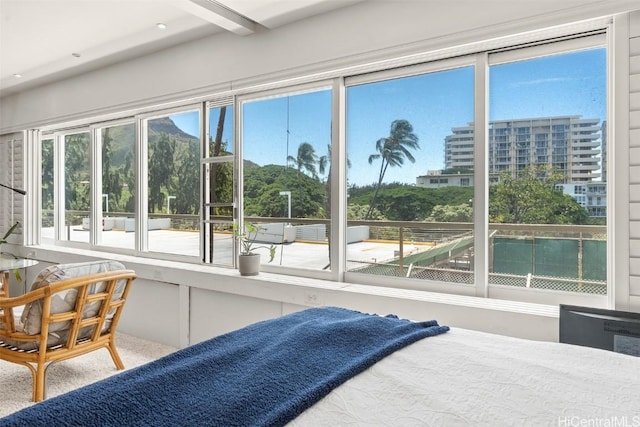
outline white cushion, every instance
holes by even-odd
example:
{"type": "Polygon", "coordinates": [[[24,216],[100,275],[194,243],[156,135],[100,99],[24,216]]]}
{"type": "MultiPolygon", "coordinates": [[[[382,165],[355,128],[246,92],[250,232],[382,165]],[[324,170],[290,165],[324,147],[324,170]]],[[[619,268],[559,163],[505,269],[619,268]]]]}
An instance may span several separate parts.
{"type": "MultiPolygon", "coordinates": [[[[116,261],[101,260],[79,263],[53,265],[40,272],[33,282],[30,290],[35,290],[63,280],[104,272],[125,269],[124,265],[116,261]]],[[[42,314],[42,299],[26,304],[21,319],[25,333],[31,335],[40,334],[42,314]]],[[[52,295],[50,314],[70,311],[74,307],[77,293],[77,289],[70,289],[52,295]]],[[[101,303],[100,301],[85,305],[83,317],[93,316],[99,310],[101,303]]],[[[68,329],[70,321],[52,323],[49,328],[49,333],[68,329]]],[[[89,290],[90,294],[101,292],[106,289],[106,282],[93,284],[89,290]]],[[[113,295],[114,300],[120,298],[124,290],[125,281],[121,281],[117,285],[113,295]]]]}

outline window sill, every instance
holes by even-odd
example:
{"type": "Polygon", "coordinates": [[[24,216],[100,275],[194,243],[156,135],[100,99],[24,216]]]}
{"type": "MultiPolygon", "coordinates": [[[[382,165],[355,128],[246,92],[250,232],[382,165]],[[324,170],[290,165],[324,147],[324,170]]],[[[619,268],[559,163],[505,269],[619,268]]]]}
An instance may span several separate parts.
{"type": "Polygon", "coordinates": [[[138,278],[183,286],[300,306],[318,306],[333,305],[382,314],[394,313],[402,317],[413,319],[437,319],[441,324],[498,334],[547,341],[557,341],[558,306],[459,295],[340,282],[263,272],[259,276],[243,277],[234,269],[87,250],[75,248],[42,245],[35,247],[23,247],[18,250],[23,257],[27,255],[40,261],[54,263],[65,262],[78,262],[99,258],[119,261],[137,272],[138,278]]]}

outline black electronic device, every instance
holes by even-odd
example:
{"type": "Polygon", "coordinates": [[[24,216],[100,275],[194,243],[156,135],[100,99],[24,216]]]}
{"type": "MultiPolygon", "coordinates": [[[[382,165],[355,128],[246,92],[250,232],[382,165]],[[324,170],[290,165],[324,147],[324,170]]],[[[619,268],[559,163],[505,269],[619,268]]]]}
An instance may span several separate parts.
{"type": "Polygon", "coordinates": [[[635,356],[640,356],[640,313],[611,310],[568,305],[560,305],[559,342],[603,349],[635,356]]]}

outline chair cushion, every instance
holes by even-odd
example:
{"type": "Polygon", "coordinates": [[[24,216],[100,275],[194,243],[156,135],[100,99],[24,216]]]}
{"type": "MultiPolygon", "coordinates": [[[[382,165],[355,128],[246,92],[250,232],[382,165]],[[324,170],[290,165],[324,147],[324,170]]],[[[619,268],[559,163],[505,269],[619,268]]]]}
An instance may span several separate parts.
{"type": "MultiPolygon", "coordinates": [[[[124,265],[117,261],[102,260],[88,262],[53,265],[40,272],[31,285],[31,291],[41,288],[60,281],[92,274],[125,269],[124,265]]],[[[34,335],[40,333],[42,316],[42,299],[26,304],[21,317],[24,333],[34,335]]],[[[71,289],[54,294],[51,300],[51,314],[71,311],[75,305],[77,289],[71,289]]],[[[83,313],[83,318],[95,315],[100,308],[101,302],[97,301],[90,304],[86,304],[83,313]]],[[[53,323],[49,327],[49,333],[68,329],[70,321],[53,323]]],[[[89,290],[90,294],[101,292],[106,289],[106,282],[93,284],[89,290]]],[[[114,300],[120,298],[124,290],[125,281],[121,281],[116,287],[113,296],[114,300]]]]}

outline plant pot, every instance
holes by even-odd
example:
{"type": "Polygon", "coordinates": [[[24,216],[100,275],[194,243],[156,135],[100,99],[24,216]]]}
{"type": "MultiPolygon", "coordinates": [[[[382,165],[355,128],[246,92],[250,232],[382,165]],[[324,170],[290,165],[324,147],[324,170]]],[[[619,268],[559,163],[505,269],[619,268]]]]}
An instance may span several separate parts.
{"type": "Polygon", "coordinates": [[[259,252],[254,254],[240,254],[239,259],[238,268],[242,276],[254,276],[259,274],[260,268],[260,256],[259,252]]]}

